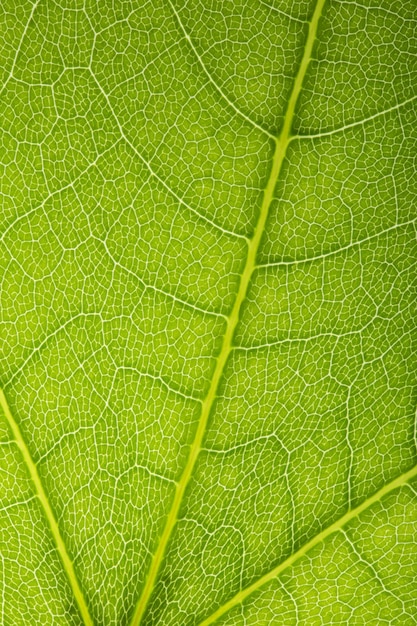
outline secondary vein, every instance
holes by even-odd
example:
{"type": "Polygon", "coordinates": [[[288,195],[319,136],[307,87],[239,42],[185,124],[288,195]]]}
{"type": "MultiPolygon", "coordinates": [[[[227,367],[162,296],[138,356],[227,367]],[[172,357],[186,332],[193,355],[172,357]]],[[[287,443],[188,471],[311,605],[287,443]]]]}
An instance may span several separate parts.
{"type": "Polygon", "coordinates": [[[94,626],[87,604],[77,578],[72,561],[68,553],[56,519],[43,486],[35,463],[28,448],[18,424],[14,418],[4,393],[0,388],[0,405],[2,408],[13,435],[13,437],[21,453],[24,461],[28,469],[29,474],[35,489],[36,495],[43,509],[66,574],[85,626],[94,626]]]}
{"type": "Polygon", "coordinates": [[[224,100],[235,112],[238,115],[254,127],[261,131],[265,135],[275,140],[275,136],[266,129],[257,123],[249,117],[231,100],[227,96],[211,75],[206,66],[201,56],[198,52],[190,36],[186,30],[179,14],[175,8],[171,0],[167,0],[177,20],[179,26],[193,53],[199,64],[209,81],[214,87],[224,100]]]}
{"type": "Polygon", "coordinates": [[[274,192],[291,137],[291,131],[296,105],[310,60],[319,21],[325,0],[318,0],[311,19],[303,55],[293,86],[279,137],[275,140],[276,144],[270,174],[267,182],[259,215],[252,238],[248,241],[248,252],[237,295],[230,315],[227,320],[227,324],[221,349],[216,364],[208,392],[202,404],[201,414],[195,437],[190,449],[186,465],[177,486],[171,509],[169,513],[157,548],[154,554],[146,581],[132,618],[131,626],[139,626],[148,604],[173,531],[177,521],[181,504],[200,452],[210,413],[214,403],[221,378],[226,364],[232,349],[232,343],[235,330],[239,320],[241,306],[246,297],[253,271],[256,266],[257,253],[265,227],[274,192]]]}
{"type": "Polygon", "coordinates": [[[212,624],[229,610],[245,601],[250,595],[277,577],[312,549],[332,534],[342,529],[348,522],[357,517],[364,511],[374,504],[381,500],[384,496],[407,483],[417,476],[417,464],[413,468],[391,481],[355,508],[348,510],[347,513],[333,523],[315,536],[308,542],[284,561],[249,586],[238,593],[227,602],[220,607],[211,615],[199,624],[199,626],[209,626],[212,624]]]}

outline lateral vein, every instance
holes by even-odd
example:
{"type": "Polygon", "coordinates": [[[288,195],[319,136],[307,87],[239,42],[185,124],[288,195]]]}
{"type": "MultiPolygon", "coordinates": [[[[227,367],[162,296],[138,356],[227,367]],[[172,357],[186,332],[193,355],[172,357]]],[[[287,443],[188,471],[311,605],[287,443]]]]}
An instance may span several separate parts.
{"type": "Polygon", "coordinates": [[[232,343],[235,330],[239,320],[241,306],[246,297],[252,274],[256,266],[257,253],[265,227],[274,192],[291,137],[291,131],[296,105],[310,60],[319,21],[325,0],[318,0],[313,13],[310,24],[303,55],[293,86],[279,137],[275,140],[275,147],[270,174],[267,182],[259,215],[252,238],[248,242],[248,252],[237,295],[230,315],[228,319],[221,349],[218,357],[209,389],[207,395],[202,404],[201,414],[195,437],[191,446],[187,462],[177,487],[171,508],[157,548],[154,554],[146,581],[136,606],[130,626],[139,626],[148,604],[173,531],[177,521],[181,504],[200,452],[210,413],[214,403],[221,378],[226,364],[232,349],[232,343]]]}
{"type": "Polygon", "coordinates": [[[0,388],[0,405],[2,408],[13,435],[15,441],[22,455],[24,461],[28,469],[30,477],[35,488],[36,495],[41,504],[46,517],[66,574],[85,626],[94,626],[87,604],[80,586],[70,557],[68,553],[56,519],[43,486],[35,463],[26,444],[20,428],[13,416],[3,390],[0,388]]]}
{"type": "Polygon", "coordinates": [[[319,533],[297,551],[276,567],[261,577],[251,585],[239,592],[227,602],[220,607],[211,615],[197,626],[208,626],[212,624],[229,610],[245,601],[250,595],[279,576],[284,571],[290,567],[312,549],[320,543],[324,541],[332,534],[343,529],[349,521],[357,517],[372,505],[378,502],[386,495],[398,488],[404,485],[417,476],[417,464],[412,469],[399,476],[387,484],[355,508],[348,510],[346,514],[341,517],[332,524],[319,533]]]}
{"type": "Polygon", "coordinates": [[[266,129],[257,123],[249,117],[240,109],[233,102],[224,92],[220,86],[216,82],[209,72],[201,56],[198,52],[190,36],[186,30],[179,14],[173,5],[172,0],[167,0],[177,20],[178,24],[194,55],[207,78],[224,100],[234,111],[238,115],[254,127],[261,131],[265,135],[275,140],[275,136],[266,129]]]}

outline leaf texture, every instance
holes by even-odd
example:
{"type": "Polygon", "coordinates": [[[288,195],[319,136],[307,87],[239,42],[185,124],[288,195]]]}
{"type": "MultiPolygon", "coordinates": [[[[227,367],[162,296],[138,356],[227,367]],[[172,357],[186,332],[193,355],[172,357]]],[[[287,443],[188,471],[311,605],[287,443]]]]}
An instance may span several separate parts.
{"type": "Polygon", "coordinates": [[[331,624],[408,626],[417,623],[416,277],[417,11],[415,0],[267,0],[181,1],[5,0],[1,5],[0,132],[1,203],[0,222],[0,406],[0,625],[5,626],[327,626],[331,624]]]}

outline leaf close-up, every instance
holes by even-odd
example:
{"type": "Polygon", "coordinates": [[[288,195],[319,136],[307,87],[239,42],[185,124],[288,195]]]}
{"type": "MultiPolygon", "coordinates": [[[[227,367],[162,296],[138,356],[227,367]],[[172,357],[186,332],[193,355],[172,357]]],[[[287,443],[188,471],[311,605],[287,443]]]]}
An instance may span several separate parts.
{"type": "Polygon", "coordinates": [[[417,2],[409,0],[3,0],[0,15],[0,626],[409,626],[417,624],[417,241],[417,2]]]}

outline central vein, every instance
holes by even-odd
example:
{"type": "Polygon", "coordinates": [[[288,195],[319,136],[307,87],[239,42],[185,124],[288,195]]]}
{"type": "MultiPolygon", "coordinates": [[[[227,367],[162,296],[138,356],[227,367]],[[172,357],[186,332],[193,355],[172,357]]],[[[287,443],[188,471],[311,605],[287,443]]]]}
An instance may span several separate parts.
{"type": "Polygon", "coordinates": [[[222,375],[231,350],[234,333],[239,320],[241,306],[246,297],[249,285],[256,263],[257,253],[263,233],[276,186],[291,138],[291,131],[295,108],[303,83],[307,68],[309,64],[319,21],[325,0],[318,0],[311,21],[302,59],[291,92],[280,135],[277,139],[270,173],[264,193],[258,220],[253,235],[248,244],[248,251],[245,265],[234,304],[227,321],[227,325],[222,344],[208,392],[202,404],[200,419],[194,440],[191,446],[187,462],[178,484],[171,508],[156,551],[153,558],[144,588],[138,602],[130,626],[139,626],[149,601],[171,536],[175,526],[182,501],[199,455],[209,416],[215,400],[222,375]]]}

